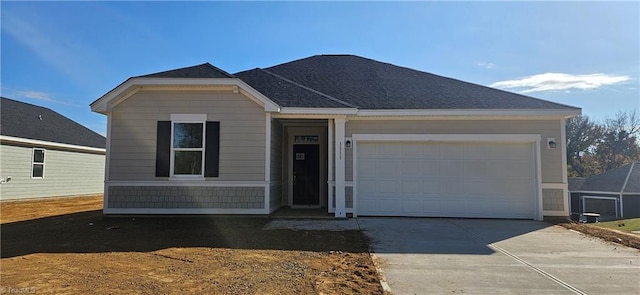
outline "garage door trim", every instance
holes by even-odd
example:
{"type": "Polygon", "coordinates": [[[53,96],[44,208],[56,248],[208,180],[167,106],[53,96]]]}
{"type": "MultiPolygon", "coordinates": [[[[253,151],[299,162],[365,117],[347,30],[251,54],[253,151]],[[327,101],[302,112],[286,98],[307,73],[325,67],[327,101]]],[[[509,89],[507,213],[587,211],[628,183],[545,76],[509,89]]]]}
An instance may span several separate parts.
{"type": "Polygon", "coordinates": [[[453,143],[457,142],[498,143],[502,142],[507,143],[531,143],[534,145],[535,155],[534,163],[535,171],[535,186],[536,198],[534,211],[535,220],[543,220],[542,202],[541,152],[540,149],[541,135],[537,134],[352,134],[353,149],[352,159],[353,163],[353,202],[354,218],[358,213],[358,161],[358,143],[367,142],[431,142],[435,143],[442,142],[448,142],[453,143]]]}

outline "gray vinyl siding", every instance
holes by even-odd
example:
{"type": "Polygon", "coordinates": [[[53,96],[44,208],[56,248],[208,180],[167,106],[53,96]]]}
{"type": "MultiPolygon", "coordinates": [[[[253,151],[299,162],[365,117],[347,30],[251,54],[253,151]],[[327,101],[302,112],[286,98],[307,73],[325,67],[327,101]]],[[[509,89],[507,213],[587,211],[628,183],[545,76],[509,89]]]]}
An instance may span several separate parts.
{"type": "Polygon", "coordinates": [[[141,91],[115,107],[111,115],[110,146],[110,170],[109,180],[158,180],[155,175],[156,131],[157,121],[170,121],[170,114],[207,114],[207,121],[220,121],[220,156],[219,177],[210,179],[225,181],[257,181],[264,180],[265,146],[265,115],[263,108],[241,94],[199,91],[178,92],[162,91],[141,91]]]}
{"type": "Polygon", "coordinates": [[[32,151],[33,147],[8,145],[3,143],[0,147],[0,178],[11,176],[11,182],[0,184],[0,196],[2,200],[81,195],[103,194],[104,185],[104,176],[105,158],[104,154],[95,154],[72,151],[59,150],[37,146],[45,150],[44,175],[43,179],[31,179],[32,151]]]}
{"type": "MultiPolygon", "coordinates": [[[[561,125],[560,120],[528,120],[524,121],[512,120],[428,120],[421,121],[390,120],[354,120],[346,122],[345,131],[347,137],[357,134],[541,134],[541,148],[542,182],[561,183],[565,181],[563,178],[562,153],[561,125]],[[546,137],[554,137],[559,146],[554,150],[546,149],[546,137]]],[[[351,181],[353,176],[352,157],[352,149],[347,149],[345,154],[346,166],[346,179],[351,181]]]]}
{"type": "Polygon", "coordinates": [[[640,194],[636,195],[624,195],[622,196],[623,204],[623,213],[624,218],[640,218],[640,194]]]}
{"type": "Polygon", "coordinates": [[[183,209],[188,208],[207,209],[261,209],[265,207],[264,191],[264,187],[205,187],[191,186],[187,187],[163,186],[112,186],[108,188],[109,190],[109,196],[108,205],[110,209],[119,208],[153,208],[172,209],[176,208],[183,209]]]}

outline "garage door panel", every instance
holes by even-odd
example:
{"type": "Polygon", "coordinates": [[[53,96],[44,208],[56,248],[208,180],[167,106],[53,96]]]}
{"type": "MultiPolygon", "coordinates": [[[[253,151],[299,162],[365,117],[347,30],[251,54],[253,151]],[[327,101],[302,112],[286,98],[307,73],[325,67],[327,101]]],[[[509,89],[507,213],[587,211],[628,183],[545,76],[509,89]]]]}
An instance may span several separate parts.
{"type": "Polygon", "coordinates": [[[403,158],[409,157],[410,158],[418,158],[422,157],[424,153],[422,145],[416,144],[406,144],[402,146],[402,154],[403,158]]]}
{"type": "Polygon", "coordinates": [[[377,182],[377,192],[382,193],[397,193],[399,190],[397,183],[399,183],[395,180],[391,180],[381,179],[377,182]]]}
{"type": "Polygon", "coordinates": [[[439,194],[443,192],[442,187],[442,182],[438,181],[423,181],[422,184],[422,192],[425,194],[439,194]]]}
{"type": "Polygon", "coordinates": [[[489,176],[488,173],[488,164],[486,161],[482,160],[471,160],[464,162],[464,169],[463,167],[464,172],[464,177],[477,177],[486,178],[489,176]]]}
{"type": "Polygon", "coordinates": [[[376,172],[376,176],[382,178],[388,177],[391,176],[395,177],[399,174],[401,169],[400,168],[401,165],[398,160],[384,159],[380,159],[377,163],[376,172]]]}
{"type": "Polygon", "coordinates": [[[534,214],[536,190],[535,179],[534,149],[532,144],[524,143],[448,143],[420,142],[408,143],[390,142],[388,143],[359,143],[357,164],[358,198],[358,214],[365,215],[398,216],[413,216],[513,218],[533,218],[534,214]]]}
{"type": "Polygon", "coordinates": [[[358,182],[358,190],[360,193],[364,193],[368,194],[377,192],[376,183],[376,181],[374,180],[362,180],[358,182]]]}
{"type": "Polygon", "coordinates": [[[378,161],[374,160],[370,160],[366,159],[368,160],[363,160],[359,163],[360,167],[359,172],[359,176],[364,178],[371,177],[375,177],[378,170],[378,161]]]}
{"type": "Polygon", "coordinates": [[[442,210],[441,205],[441,201],[439,200],[424,200],[423,203],[423,213],[428,213],[434,215],[437,213],[441,213],[442,210]]]}
{"type": "Polygon", "coordinates": [[[444,178],[458,178],[458,179],[463,177],[465,172],[464,165],[461,161],[453,160],[445,164],[446,165],[441,165],[440,176],[444,178]]]}
{"type": "Polygon", "coordinates": [[[421,170],[421,163],[419,162],[413,161],[403,160],[400,165],[399,168],[403,177],[413,177],[422,175],[421,170]]]}
{"type": "Polygon", "coordinates": [[[425,178],[439,177],[441,174],[442,169],[441,168],[442,161],[440,160],[415,160],[415,161],[420,163],[420,171],[419,175],[425,178]]]}
{"type": "Polygon", "coordinates": [[[424,211],[423,208],[423,201],[419,199],[406,199],[402,202],[403,204],[403,212],[412,213],[420,213],[424,211]]]}
{"type": "Polygon", "coordinates": [[[421,187],[421,181],[416,179],[417,180],[406,180],[402,181],[402,193],[405,194],[419,194],[422,192],[421,187]]]}
{"type": "Polygon", "coordinates": [[[359,211],[366,212],[374,212],[378,211],[377,208],[377,201],[376,199],[368,198],[370,199],[364,198],[360,198],[363,199],[358,201],[358,207],[359,211]]]}
{"type": "Polygon", "coordinates": [[[402,212],[403,210],[403,204],[396,199],[388,198],[383,199],[379,200],[377,210],[380,212],[402,212]]]}
{"type": "Polygon", "coordinates": [[[459,159],[464,159],[469,157],[464,145],[465,144],[460,144],[446,143],[448,144],[444,144],[441,150],[440,158],[459,159]]]}
{"type": "Polygon", "coordinates": [[[378,153],[377,144],[368,144],[364,145],[358,146],[358,156],[364,159],[372,157],[377,157],[378,153]]]}

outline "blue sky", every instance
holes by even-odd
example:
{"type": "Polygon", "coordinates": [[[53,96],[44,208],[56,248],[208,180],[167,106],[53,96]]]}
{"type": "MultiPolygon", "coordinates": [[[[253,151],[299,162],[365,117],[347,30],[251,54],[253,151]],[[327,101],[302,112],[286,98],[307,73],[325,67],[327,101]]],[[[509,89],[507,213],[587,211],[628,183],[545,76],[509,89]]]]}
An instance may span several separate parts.
{"type": "Polygon", "coordinates": [[[557,102],[581,107],[584,114],[598,120],[613,116],[619,111],[640,109],[640,2],[294,2],[13,2],[1,1],[1,96],[48,107],[104,135],[107,117],[91,112],[88,105],[129,77],[208,62],[232,73],[258,67],[266,67],[317,54],[349,53],[466,81],[499,88],[557,102]]]}

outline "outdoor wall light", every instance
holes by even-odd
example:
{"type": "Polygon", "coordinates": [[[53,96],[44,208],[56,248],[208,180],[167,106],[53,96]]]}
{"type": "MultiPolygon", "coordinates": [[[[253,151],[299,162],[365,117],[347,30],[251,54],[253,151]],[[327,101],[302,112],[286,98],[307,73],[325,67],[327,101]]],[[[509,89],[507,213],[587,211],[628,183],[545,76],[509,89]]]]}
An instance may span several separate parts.
{"type": "Polygon", "coordinates": [[[557,144],[555,140],[555,138],[547,138],[547,145],[548,149],[555,149],[557,148],[557,144]]]}
{"type": "Polygon", "coordinates": [[[346,138],[345,143],[345,148],[352,148],[352,139],[350,138],[346,138]]]}

